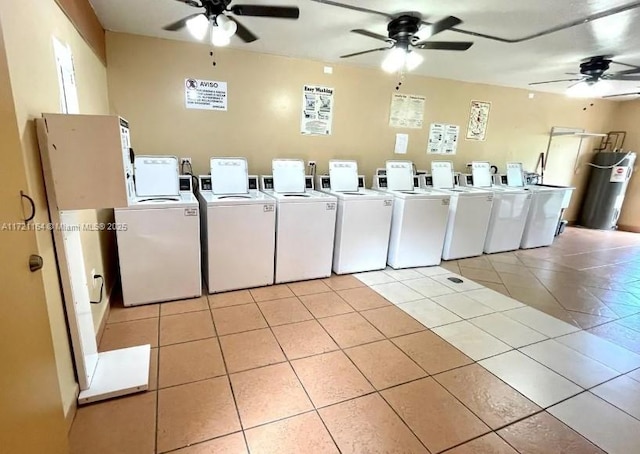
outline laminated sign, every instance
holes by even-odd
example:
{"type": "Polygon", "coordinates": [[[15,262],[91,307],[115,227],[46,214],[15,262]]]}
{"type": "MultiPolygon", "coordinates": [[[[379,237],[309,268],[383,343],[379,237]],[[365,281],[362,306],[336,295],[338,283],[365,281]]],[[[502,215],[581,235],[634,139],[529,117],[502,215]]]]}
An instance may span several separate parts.
{"type": "Polygon", "coordinates": [[[308,135],[331,135],[334,103],[334,89],[332,88],[318,86],[304,85],[303,90],[301,126],[301,133],[308,135]]]}
{"type": "Polygon", "coordinates": [[[227,111],[227,82],[203,80],[189,78],[185,80],[185,101],[187,109],[218,110],[227,111]]]}

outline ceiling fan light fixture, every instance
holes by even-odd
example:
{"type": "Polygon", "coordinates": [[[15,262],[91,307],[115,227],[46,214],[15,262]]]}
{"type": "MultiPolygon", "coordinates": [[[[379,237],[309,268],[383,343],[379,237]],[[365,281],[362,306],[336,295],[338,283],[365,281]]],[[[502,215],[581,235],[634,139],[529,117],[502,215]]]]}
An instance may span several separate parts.
{"type": "Polygon", "coordinates": [[[204,14],[200,14],[190,19],[186,22],[186,26],[188,30],[193,37],[198,40],[203,40],[206,36],[209,25],[209,21],[204,14]]]}
{"type": "Polygon", "coordinates": [[[403,68],[405,64],[406,58],[406,50],[397,47],[390,50],[387,55],[382,62],[382,68],[385,72],[392,73],[396,72],[403,68]]]}
{"type": "Polygon", "coordinates": [[[601,80],[594,82],[590,82],[586,81],[580,82],[571,86],[566,90],[565,94],[570,97],[579,98],[593,98],[605,96],[610,92],[611,87],[608,81],[601,80]]]}
{"type": "Polygon", "coordinates": [[[424,60],[423,56],[417,52],[413,51],[408,51],[405,60],[405,64],[407,71],[411,71],[415,69],[422,64],[424,60]]]}
{"type": "Polygon", "coordinates": [[[212,24],[211,35],[211,43],[217,47],[223,47],[230,44],[230,38],[237,32],[237,24],[232,20],[223,14],[219,14],[215,19],[215,23],[212,24]]]}

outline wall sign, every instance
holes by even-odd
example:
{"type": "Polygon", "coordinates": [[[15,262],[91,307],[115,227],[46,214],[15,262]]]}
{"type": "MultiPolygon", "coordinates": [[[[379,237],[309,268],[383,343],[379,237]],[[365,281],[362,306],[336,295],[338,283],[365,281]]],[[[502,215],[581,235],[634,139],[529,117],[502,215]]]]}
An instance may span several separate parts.
{"type": "Polygon", "coordinates": [[[216,110],[227,111],[227,83],[225,82],[204,80],[189,78],[185,80],[185,104],[187,109],[216,110]]]}
{"type": "Polygon", "coordinates": [[[423,125],[425,100],[425,96],[401,94],[393,94],[392,97],[390,111],[389,126],[396,128],[405,128],[420,129],[423,125]]]}
{"type": "Polygon", "coordinates": [[[471,101],[471,104],[469,120],[466,138],[467,140],[484,141],[486,137],[486,133],[487,129],[491,104],[490,102],[478,101],[471,101]]]}
{"type": "Polygon", "coordinates": [[[301,133],[307,135],[331,135],[334,98],[334,88],[309,85],[304,85],[303,89],[302,104],[301,127],[301,133]]]}
{"type": "Polygon", "coordinates": [[[458,125],[441,124],[437,123],[431,123],[427,151],[428,154],[446,154],[451,155],[456,154],[460,128],[458,125]]]}
{"type": "Polygon", "coordinates": [[[70,47],[64,44],[53,36],[53,46],[57,72],[58,76],[59,86],[60,112],[67,114],[80,114],[79,107],[72,52],[70,47]]]}

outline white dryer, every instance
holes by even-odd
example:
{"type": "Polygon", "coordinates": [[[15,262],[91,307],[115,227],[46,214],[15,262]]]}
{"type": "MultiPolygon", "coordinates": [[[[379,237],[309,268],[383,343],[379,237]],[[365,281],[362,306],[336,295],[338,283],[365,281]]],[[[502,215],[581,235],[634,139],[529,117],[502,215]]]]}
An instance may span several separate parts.
{"type": "Polygon", "coordinates": [[[263,193],[257,190],[257,177],[249,177],[247,162],[245,158],[211,158],[210,163],[210,175],[200,177],[198,196],[200,207],[202,259],[203,274],[209,293],[214,293],[269,285],[273,284],[274,274],[275,230],[275,200],[263,193]]]}
{"type": "Polygon", "coordinates": [[[289,282],[327,277],[331,275],[336,218],[337,200],[335,196],[313,190],[307,190],[304,161],[292,159],[277,159],[272,161],[273,176],[262,176],[262,190],[276,200],[276,240],[275,283],[289,282]]]}
{"type": "Polygon", "coordinates": [[[336,197],[338,202],[333,259],[333,271],[337,274],[344,274],[384,269],[386,266],[391,224],[393,199],[392,195],[364,188],[364,182],[360,185],[356,161],[330,160],[329,165],[329,175],[320,175],[318,189],[336,197]]]}
{"type": "MultiPolygon", "coordinates": [[[[530,192],[525,190],[521,181],[519,185],[515,181],[513,186],[505,185],[493,185],[494,178],[491,172],[491,166],[489,162],[481,162],[473,161],[472,166],[472,174],[464,176],[465,184],[482,189],[491,190],[494,195],[492,210],[484,246],[484,253],[496,253],[519,249],[526,222],[532,196],[530,192]]],[[[514,163],[507,163],[508,171],[514,163]]]]}
{"type": "Polygon", "coordinates": [[[450,161],[432,161],[431,166],[431,172],[434,188],[447,191],[451,196],[451,200],[449,208],[449,217],[442,256],[443,260],[452,260],[482,255],[490,219],[493,201],[493,191],[463,187],[454,187],[454,177],[453,166],[450,161]]]}
{"type": "Polygon", "coordinates": [[[440,191],[418,188],[414,181],[413,168],[413,163],[409,161],[387,161],[385,169],[378,172],[374,177],[374,188],[393,196],[393,210],[387,262],[394,269],[431,266],[438,265],[441,261],[442,251],[445,237],[449,208],[450,195],[440,191]]]}
{"type": "Polygon", "coordinates": [[[197,297],[201,295],[200,231],[198,201],[191,191],[190,177],[185,181],[188,186],[180,192],[177,157],[164,156],[136,156],[134,165],[136,194],[127,208],[115,208],[116,234],[124,306],[130,306],[197,297]]]}

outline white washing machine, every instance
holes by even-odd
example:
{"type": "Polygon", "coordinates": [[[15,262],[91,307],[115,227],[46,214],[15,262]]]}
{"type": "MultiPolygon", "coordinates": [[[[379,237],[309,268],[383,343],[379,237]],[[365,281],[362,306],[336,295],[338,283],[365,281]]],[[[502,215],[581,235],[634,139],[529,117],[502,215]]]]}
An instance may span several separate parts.
{"type": "Polygon", "coordinates": [[[272,161],[273,176],[262,176],[262,190],[276,200],[276,240],[275,283],[289,282],[327,277],[331,275],[337,206],[337,200],[334,196],[311,189],[306,190],[306,183],[304,161],[292,159],[277,159],[272,161]]]}
{"type": "MultiPolygon", "coordinates": [[[[491,166],[489,162],[481,162],[473,161],[472,166],[472,173],[463,176],[461,180],[465,185],[493,191],[494,196],[492,210],[484,246],[484,253],[496,253],[519,249],[526,222],[532,196],[530,192],[525,190],[521,181],[519,187],[504,185],[493,185],[493,176],[491,172],[491,166]]],[[[509,169],[512,163],[507,163],[509,169]]]]}
{"type": "Polygon", "coordinates": [[[568,207],[573,189],[574,188],[559,187],[540,185],[532,185],[525,188],[532,193],[531,203],[524,230],[520,247],[524,249],[547,246],[551,245],[555,237],[558,226],[563,210],[568,207]]]}
{"type": "Polygon", "coordinates": [[[247,162],[245,158],[212,158],[210,162],[210,175],[200,177],[198,197],[200,205],[202,260],[203,274],[209,293],[214,293],[270,285],[274,279],[275,231],[275,200],[263,193],[257,190],[257,177],[249,177],[247,162]]]}
{"type": "Polygon", "coordinates": [[[449,211],[449,217],[442,256],[443,260],[452,260],[482,255],[490,219],[493,202],[493,191],[464,187],[454,187],[454,177],[453,166],[450,161],[432,161],[431,166],[431,173],[434,188],[448,192],[451,196],[449,211]]]}
{"type": "Polygon", "coordinates": [[[116,234],[124,306],[130,306],[197,297],[201,295],[200,227],[198,201],[191,191],[190,176],[184,181],[185,185],[182,191],[178,171],[178,161],[176,157],[156,156],[136,156],[134,166],[136,194],[127,208],[115,208],[116,234]]]}
{"type": "Polygon", "coordinates": [[[394,199],[387,263],[395,269],[438,265],[441,261],[442,251],[445,237],[449,208],[450,195],[439,191],[420,188],[414,183],[413,164],[409,161],[387,161],[385,169],[377,173],[374,177],[374,188],[392,195],[394,199]]]}
{"type": "Polygon", "coordinates": [[[386,267],[391,225],[393,199],[391,195],[364,188],[364,182],[359,178],[356,161],[348,161],[330,160],[329,165],[329,175],[318,176],[318,189],[336,197],[338,202],[333,257],[333,271],[337,274],[344,274],[384,269],[386,267]],[[362,187],[358,183],[362,181],[362,187]]]}

